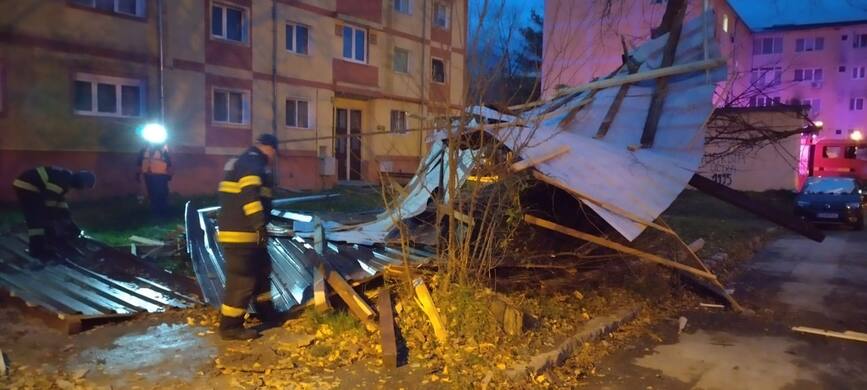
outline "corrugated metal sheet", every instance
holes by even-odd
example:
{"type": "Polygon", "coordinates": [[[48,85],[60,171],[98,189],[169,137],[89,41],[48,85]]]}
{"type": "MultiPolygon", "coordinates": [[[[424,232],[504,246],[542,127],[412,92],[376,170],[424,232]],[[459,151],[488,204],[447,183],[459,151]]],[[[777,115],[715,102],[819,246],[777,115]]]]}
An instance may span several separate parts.
{"type": "Polygon", "coordinates": [[[175,290],[161,281],[143,277],[148,274],[128,265],[129,257],[88,239],[80,239],[56,252],[54,259],[46,262],[30,257],[26,250],[26,238],[14,235],[0,238],[0,289],[9,299],[22,305],[27,311],[68,332],[73,333],[97,324],[129,318],[139,313],[158,312],[173,308],[185,308],[200,303],[198,299],[175,290]]]}
{"type": "MultiPolygon", "coordinates": [[[[388,265],[402,265],[402,255],[400,250],[383,245],[360,245],[326,241],[321,255],[314,250],[313,239],[297,237],[275,238],[269,239],[268,248],[273,267],[271,278],[274,302],[279,310],[285,311],[312,299],[313,269],[321,262],[326,263],[350,283],[359,283],[370,279],[379,273],[388,265]]],[[[225,262],[221,249],[214,239],[216,230],[213,217],[218,208],[207,208],[197,209],[187,203],[186,222],[188,249],[205,302],[215,307],[221,304],[225,281],[225,262]]],[[[410,249],[409,260],[415,264],[423,264],[434,254],[418,249],[410,249]]],[[[274,202],[281,205],[292,204],[290,199],[274,202]]],[[[275,210],[274,215],[285,215],[285,210],[275,210]]]]}

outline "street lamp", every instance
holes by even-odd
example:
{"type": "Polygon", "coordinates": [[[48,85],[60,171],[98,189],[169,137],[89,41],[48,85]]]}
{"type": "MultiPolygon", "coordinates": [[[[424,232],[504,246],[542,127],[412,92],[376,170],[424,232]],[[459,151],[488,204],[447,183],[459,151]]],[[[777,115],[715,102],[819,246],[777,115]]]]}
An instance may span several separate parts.
{"type": "Polygon", "coordinates": [[[167,131],[165,127],[161,124],[157,123],[148,123],[142,128],[141,135],[147,142],[157,145],[165,143],[167,139],[167,131]]]}

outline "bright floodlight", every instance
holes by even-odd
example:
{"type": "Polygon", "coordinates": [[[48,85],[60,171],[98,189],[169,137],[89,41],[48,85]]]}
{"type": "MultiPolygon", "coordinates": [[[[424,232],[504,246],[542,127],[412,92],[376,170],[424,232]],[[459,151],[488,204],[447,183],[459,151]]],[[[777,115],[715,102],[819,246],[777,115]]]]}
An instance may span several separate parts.
{"type": "Polygon", "coordinates": [[[167,132],[164,126],[160,124],[156,123],[149,123],[143,127],[142,132],[142,136],[147,142],[155,144],[161,144],[165,142],[167,138],[167,132]]]}
{"type": "Polygon", "coordinates": [[[815,121],[814,124],[815,127],[818,128],[823,128],[823,122],[821,121],[815,121]]]}
{"type": "Polygon", "coordinates": [[[861,141],[865,138],[860,130],[854,130],[850,135],[851,140],[856,141],[861,141]]]}

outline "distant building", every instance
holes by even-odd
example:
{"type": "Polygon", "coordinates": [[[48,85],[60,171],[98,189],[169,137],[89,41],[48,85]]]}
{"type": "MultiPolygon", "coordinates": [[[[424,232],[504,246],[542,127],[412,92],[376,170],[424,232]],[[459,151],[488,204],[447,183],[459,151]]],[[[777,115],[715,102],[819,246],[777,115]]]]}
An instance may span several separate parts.
{"type": "MultiPolygon", "coordinates": [[[[276,132],[281,140],[310,139],[285,145],[278,167],[278,185],[294,189],[324,188],[343,180],[378,181],[380,172],[413,173],[425,148],[424,133],[404,131],[429,125],[431,120],[462,108],[467,0],[52,0],[18,0],[0,2],[0,183],[10,183],[20,171],[40,163],[95,170],[101,182],[95,196],[134,193],[135,154],[143,144],[134,130],[151,121],[160,121],[163,107],[176,173],[171,189],[187,194],[215,192],[225,160],[249,146],[257,134],[276,132]],[[392,133],[349,140],[335,136],[373,132],[392,133]]],[[[11,199],[11,186],[0,184],[0,200],[11,199]]]]}
{"type": "MultiPolygon", "coordinates": [[[[717,40],[725,57],[729,57],[730,90],[716,103],[733,102],[735,106],[762,107],[785,104],[810,106],[810,119],[824,123],[823,138],[847,138],[854,131],[867,129],[867,26],[867,20],[824,21],[810,24],[784,21],[785,26],[766,21],[764,25],[747,25],[735,5],[745,3],[725,0],[709,0],[715,14],[715,24],[710,37],[717,40]]],[[[569,0],[546,0],[545,5],[544,53],[542,79],[543,95],[551,96],[559,85],[576,85],[610,73],[621,64],[621,35],[628,44],[649,39],[651,28],[658,26],[667,4],[662,0],[617,0],[608,9],[604,0],[573,1],[569,0]]],[[[703,0],[689,0],[687,19],[701,15],[703,0]]],[[[796,5],[794,1],[778,2],[788,9],[796,5]]]]}

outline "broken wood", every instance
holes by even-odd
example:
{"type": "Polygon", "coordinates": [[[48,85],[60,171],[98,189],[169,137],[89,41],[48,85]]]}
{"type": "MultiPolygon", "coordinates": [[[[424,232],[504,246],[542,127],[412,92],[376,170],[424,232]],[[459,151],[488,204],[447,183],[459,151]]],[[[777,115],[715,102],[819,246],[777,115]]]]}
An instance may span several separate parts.
{"type": "Polygon", "coordinates": [[[701,238],[700,238],[687,245],[688,249],[693,252],[697,252],[701,250],[704,246],[705,244],[705,240],[701,238]]]}
{"type": "Polygon", "coordinates": [[[0,377],[6,376],[7,372],[7,366],[4,354],[1,348],[0,350],[0,377]]]}
{"type": "MultiPolygon", "coordinates": [[[[668,38],[663,49],[663,57],[660,66],[664,68],[670,67],[674,64],[677,48],[682,31],[682,27],[686,11],[686,0],[669,0],[671,1],[668,5],[661,26],[656,30],[669,32],[668,38]]],[[[656,85],[651,100],[650,106],[641,137],[641,143],[642,147],[647,148],[653,145],[658,125],[662,115],[663,108],[668,91],[668,87],[669,81],[667,76],[656,78],[656,85]]]]}
{"type": "Polygon", "coordinates": [[[531,315],[524,312],[506,299],[505,297],[496,294],[491,297],[489,309],[506,334],[514,336],[523,334],[527,328],[533,327],[535,320],[531,315]]]}
{"type": "Polygon", "coordinates": [[[364,323],[368,323],[371,319],[375,317],[375,313],[359,294],[355,291],[343,277],[335,271],[327,268],[329,267],[320,264],[324,266],[326,274],[326,280],[329,284],[347,305],[351,313],[364,323]]]}
{"type": "Polygon", "coordinates": [[[857,332],[848,330],[843,332],[834,331],[802,326],[796,326],[791,328],[792,330],[797,332],[813,334],[836,338],[851,340],[856,341],[867,342],[867,333],[857,332]]]}
{"type": "Polygon", "coordinates": [[[723,309],[726,307],[723,305],[718,304],[700,303],[699,305],[700,307],[709,308],[723,309]]]}
{"type": "Polygon", "coordinates": [[[381,337],[382,355],[383,363],[386,368],[392,369],[397,368],[397,344],[394,317],[391,295],[391,290],[387,287],[383,287],[383,291],[380,292],[377,302],[377,307],[379,314],[379,326],[381,337]]]}
{"type": "Polygon", "coordinates": [[[655,263],[682,271],[710,280],[717,280],[716,276],[712,273],[689,266],[664,258],[660,256],[635,249],[619,243],[557,224],[553,222],[529,215],[525,215],[524,220],[529,223],[586,241],[626,254],[634,256],[642,260],[655,263]]]}
{"type": "MultiPolygon", "coordinates": [[[[599,139],[603,138],[609,130],[629,90],[630,84],[624,84],[619,87],[618,92],[607,112],[594,138],[599,139]]],[[[635,74],[641,66],[629,55],[624,38],[621,35],[621,44],[623,48],[623,53],[622,57],[623,61],[623,65],[627,70],[629,74],[635,74]]]]}
{"type": "Polygon", "coordinates": [[[319,312],[326,312],[332,309],[327,299],[326,284],[324,276],[326,273],[323,265],[321,263],[313,269],[313,299],[315,310],[319,312]]]}
{"type": "Polygon", "coordinates": [[[434,334],[437,340],[443,345],[447,340],[447,332],[443,322],[426,285],[420,277],[412,281],[416,295],[417,302],[423,311],[427,316],[434,330],[434,334]]]}
{"type": "Polygon", "coordinates": [[[571,150],[569,146],[563,145],[547,153],[540,155],[540,156],[527,159],[517,162],[511,165],[511,170],[514,172],[519,172],[523,170],[528,168],[558,157],[569,152],[571,150]]]}
{"type": "Polygon", "coordinates": [[[694,174],[688,184],[702,192],[754,214],[787,229],[791,230],[815,241],[821,242],[825,239],[825,234],[810,224],[799,219],[787,213],[775,212],[773,207],[769,207],[751,199],[741,192],[720,184],[701,175],[694,174]]]}
{"type": "Polygon", "coordinates": [[[166,244],[164,241],[133,235],[129,237],[130,241],[140,244],[150,246],[165,246],[166,244]]]}

